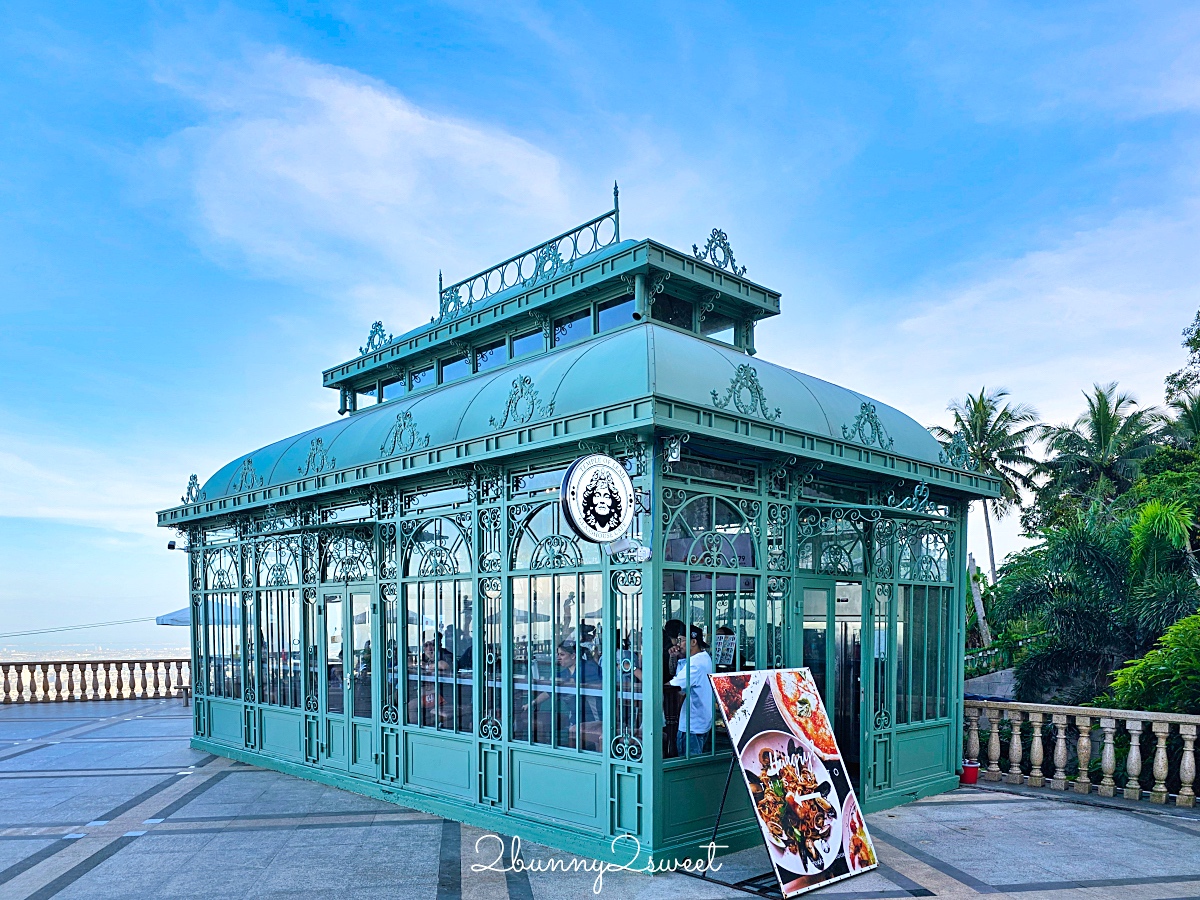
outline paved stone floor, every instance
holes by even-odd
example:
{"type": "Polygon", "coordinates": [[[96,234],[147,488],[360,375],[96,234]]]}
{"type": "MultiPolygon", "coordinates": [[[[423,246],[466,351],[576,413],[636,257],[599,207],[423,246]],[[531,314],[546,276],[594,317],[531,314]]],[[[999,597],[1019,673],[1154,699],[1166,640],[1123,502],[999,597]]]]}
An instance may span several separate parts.
{"type": "MultiPolygon", "coordinates": [[[[189,749],[190,711],[173,701],[118,702],[0,707],[0,898],[114,898],[337,897],[547,900],[592,897],[593,874],[472,872],[495,857],[495,845],[477,829],[189,749]]],[[[1049,800],[1044,793],[965,789],[868,817],[882,864],[879,870],[814,892],[838,900],[1016,894],[1023,900],[1200,898],[1200,815],[1049,800]]],[[[609,874],[600,895],[617,898],[745,898],[747,893],[682,875],[609,874]]],[[[769,886],[765,851],[755,849],[721,859],[720,881],[769,886]]],[[[562,855],[529,844],[521,849],[526,860],[562,855]]]]}

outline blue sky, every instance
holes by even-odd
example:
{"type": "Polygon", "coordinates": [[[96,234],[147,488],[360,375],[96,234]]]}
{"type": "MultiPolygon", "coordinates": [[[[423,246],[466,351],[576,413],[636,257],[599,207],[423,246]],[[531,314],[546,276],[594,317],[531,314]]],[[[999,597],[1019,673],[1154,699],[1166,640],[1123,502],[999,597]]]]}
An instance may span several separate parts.
{"type": "MultiPolygon", "coordinates": [[[[624,233],[687,247],[721,226],[751,277],[784,292],[784,315],[759,337],[759,355],[866,392],[927,422],[943,420],[946,402],[982,385],[1007,387],[1053,422],[1075,417],[1091,382],[1117,380],[1147,404],[1161,403],[1162,377],[1183,362],[1178,335],[1200,306],[1200,53],[1200,9],[1193,4],[652,4],[122,4],[11,2],[0,19],[0,632],[157,614],[184,605],[183,555],[167,553],[153,511],[175,503],[192,471],[203,479],[235,455],[334,417],[336,395],[320,387],[320,369],[353,356],[375,318],[397,333],[426,320],[435,306],[437,270],[461,277],[608,208],[613,178],[620,180],[624,233]]],[[[0,639],[0,648],[182,646],[175,631],[139,625],[49,638],[0,639]]],[[[1001,524],[1000,549],[1016,546],[1016,519],[1001,524]]],[[[970,542],[982,561],[982,527],[970,542]]]]}

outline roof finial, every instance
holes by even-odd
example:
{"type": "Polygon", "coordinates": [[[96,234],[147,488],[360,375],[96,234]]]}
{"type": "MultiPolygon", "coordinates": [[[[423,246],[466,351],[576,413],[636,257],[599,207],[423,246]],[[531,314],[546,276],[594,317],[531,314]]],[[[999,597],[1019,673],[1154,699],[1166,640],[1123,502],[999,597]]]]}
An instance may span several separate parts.
{"type": "Polygon", "coordinates": [[[619,190],[617,181],[614,178],[613,198],[614,196],[614,219],[615,239],[618,243],[620,240],[619,201],[619,190]]]}
{"type": "Polygon", "coordinates": [[[439,298],[443,290],[443,281],[442,270],[439,269],[439,298]]]}

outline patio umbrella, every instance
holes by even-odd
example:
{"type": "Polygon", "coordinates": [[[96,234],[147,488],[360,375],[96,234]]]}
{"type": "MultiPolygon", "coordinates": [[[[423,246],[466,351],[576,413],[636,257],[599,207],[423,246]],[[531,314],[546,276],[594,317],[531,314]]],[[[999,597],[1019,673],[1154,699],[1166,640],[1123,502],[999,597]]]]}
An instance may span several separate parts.
{"type": "Polygon", "coordinates": [[[161,625],[190,627],[191,622],[190,611],[190,607],[187,607],[156,617],[156,624],[161,625]]]}

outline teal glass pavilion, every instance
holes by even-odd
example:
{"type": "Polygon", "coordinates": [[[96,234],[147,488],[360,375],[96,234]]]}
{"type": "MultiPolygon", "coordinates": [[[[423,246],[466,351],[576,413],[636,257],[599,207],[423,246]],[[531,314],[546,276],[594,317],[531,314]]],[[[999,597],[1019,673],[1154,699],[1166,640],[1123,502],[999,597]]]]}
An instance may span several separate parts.
{"type": "MultiPolygon", "coordinates": [[[[612,860],[614,836],[636,835],[645,861],[693,856],[710,839],[731,756],[720,719],[681,756],[675,738],[681,703],[664,633],[690,623],[737,641],[718,669],[809,666],[823,690],[849,773],[868,812],[953,787],[960,756],[967,502],[998,494],[996,481],[969,470],[913,419],[857,393],[755,358],[755,323],[778,314],[780,295],[745,278],[722,231],[685,253],[649,240],[621,240],[616,202],[611,212],[440,292],[439,314],[428,324],[393,339],[377,323],[359,356],[322,374],[340,398],[338,420],[239,457],[157,517],[189,540],[195,747],[567,850],[612,860]],[[598,450],[623,462],[638,492],[638,514],[628,540],[606,546],[579,541],[561,516],[557,492],[570,462],[598,450]]],[[[736,849],[760,840],[748,803],[735,781],[718,841],[736,849]]]]}

